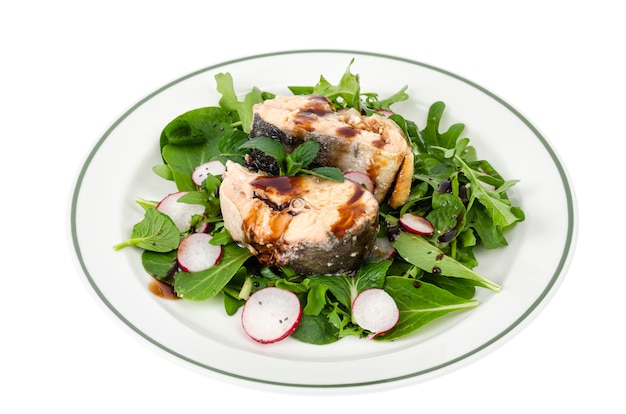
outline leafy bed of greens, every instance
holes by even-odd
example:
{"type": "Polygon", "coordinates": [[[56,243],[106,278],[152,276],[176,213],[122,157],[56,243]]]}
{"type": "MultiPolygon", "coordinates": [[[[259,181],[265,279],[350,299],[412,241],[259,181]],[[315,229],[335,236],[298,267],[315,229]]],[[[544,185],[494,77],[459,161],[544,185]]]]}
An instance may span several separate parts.
{"type": "Polygon", "coordinates": [[[160,147],[163,164],[153,167],[154,172],[165,179],[174,182],[178,191],[189,191],[178,201],[204,205],[206,214],[194,217],[189,233],[206,223],[210,224],[211,243],[224,246],[220,263],[207,270],[193,273],[183,272],[176,263],[176,251],[184,233],[180,233],[169,217],[155,209],[158,202],[136,199],[145,211],[145,217],[133,227],[131,238],[115,247],[136,246],[142,249],[142,263],[146,271],[155,278],[171,286],[179,297],[192,301],[202,301],[221,296],[227,315],[234,315],[251,293],[269,285],[295,291],[303,306],[303,318],[292,336],[301,341],[314,344],[328,344],[350,335],[365,337],[369,334],[352,321],[350,311],[352,301],[357,294],[368,288],[382,288],[392,296],[400,311],[400,320],[392,330],[374,338],[383,342],[403,337],[442,315],[478,306],[475,296],[476,286],[499,292],[500,286],[471,270],[478,265],[475,253],[477,247],[492,249],[508,245],[504,233],[525,218],[522,210],[511,203],[506,192],[517,182],[503,179],[488,161],[479,159],[468,138],[461,138],[464,124],[455,124],[440,133],[440,125],[445,107],[442,101],[430,105],[425,127],[420,128],[417,123],[391,111],[392,104],[408,99],[405,87],[387,99],[379,99],[378,93],[362,93],[358,75],[351,74],[352,61],[336,86],[321,77],[315,86],[293,86],[289,88],[293,94],[314,94],[327,96],[338,108],[353,107],[368,115],[378,111],[387,114],[403,129],[415,153],[414,177],[409,201],[399,209],[393,209],[383,202],[380,207],[381,237],[389,237],[397,253],[391,258],[366,263],[350,275],[324,276],[297,276],[288,268],[262,267],[249,252],[232,241],[221,220],[218,192],[221,177],[209,175],[200,188],[191,181],[191,174],[196,166],[210,160],[244,162],[244,157],[252,148],[261,149],[279,160],[282,173],[292,175],[306,173],[337,180],[343,180],[332,168],[318,171],[305,169],[315,155],[316,148],[286,154],[266,140],[248,140],[253,105],[273,97],[272,93],[254,88],[239,102],[230,73],[219,73],[215,77],[220,98],[219,105],[195,109],[180,115],[165,126],[160,138],[160,147]],[[432,236],[418,236],[402,230],[397,219],[407,211],[426,217],[436,229],[432,236]]]}

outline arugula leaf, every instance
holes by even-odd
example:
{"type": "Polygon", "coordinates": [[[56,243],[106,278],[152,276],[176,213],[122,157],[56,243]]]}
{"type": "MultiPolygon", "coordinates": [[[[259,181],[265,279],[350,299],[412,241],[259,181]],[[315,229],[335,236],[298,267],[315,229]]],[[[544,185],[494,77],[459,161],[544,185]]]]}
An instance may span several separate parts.
{"type": "Polygon", "coordinates": [[[312,94],[325,96],[334,104],[336,108],[353,108],[359,111],[364,111],[368,116],[378,110],[390,110],[391,105],[397,102],[406,100],[410,97],[404,92],[409,88],[405,85],[402,89],[386,99],[380,100],[378,94],[374,93],[361,93],[360,76],[351,72],[351,67],[354,62],[353,58],[349,63],[338,83],[334,86],[322,75],[316,85],[312,86],[289,86],[290,91],[296,95],[307,95],[312,94]]]}
{"type": "Polygon", "coordinates": [[[313,94],[325,96],[336,104],[339,108],[351,108],[360,109],[360,83],[358,75],[351,74],[350,68],[354,61],[354,59],[352,59],[337,85],[333,85],[324,78],[324,76],[320,76],[319,82],[315,86],[313,90],[313,94]]]}
{"type": "Polygon", "coordinates": [[[180,242],[180,234],[178,229],[170,217],[158,211],[153,206],[145,210],[144,219],[133,226],[131,238],[121,243],[114,246],[115,251],[130,246],[136,246],[146,250],[157,252],[167,252],[176,249],[180,242]]]}
{"type": "Polygon", "coordinates": [[[219,102],[220,106],[228,110],[237,112],[240,121],[239,125],[245,132],[249,132],[253,115],[252,107],[256,104],[262,102],[267,99],[274,97],[272,93],[264,92],[255,87],[245,96],[243,101],[239,101],[234,88],[233,79],[231,73],[219,73],[214,76],[217,84],[217,91],[223,94],[219,102]]]}
{"type": "Polygon", "coordinates": [[[385,282],[385,278],[392,261],[388,260],[364,265],[352,276],[311,276],[307,278],[309,288],[306,298],[306,305],[303,311],[303,318],[307,320],[303,328],[299,328],[295,338],[309,343],[322,344],[333,342],[342,337],[349,335],[359,335],[363,332],[362,328],[352,323],[351,312],[351,304],[359,293],[370,288],[382,288],[385,282]]]}
{"type": "MultiPolygon", "coordinates": [[[[485,211],[492,220],[494,225],[503,229],[507,229],[521,219],[513,210],[510,204],[506,198],[501,198],[499,192],[487,189],[481,183],[480,178],[482,174],[478,171],[474,170],[458,156],[456,158],[459,162],[461,169],[465,176],[469,179],[471,192],[469,203],[470,207],[475,199],[485,207],[485,211]]],[[[512,181],[508,183],[507,188],[516,183],[512,181]]]]}
{"type": "Polygon", "coordinates": [[[335,276],[331,277],[325,276],[310,276],[311,286],[318,284],[323,286],[344,306],[349,310],[353,301],[360,292],[369,288],[382,288],[385,278],[387,270],[391,264],[389,260],[365,264],[358,270],[354,276],[335,276]]]}

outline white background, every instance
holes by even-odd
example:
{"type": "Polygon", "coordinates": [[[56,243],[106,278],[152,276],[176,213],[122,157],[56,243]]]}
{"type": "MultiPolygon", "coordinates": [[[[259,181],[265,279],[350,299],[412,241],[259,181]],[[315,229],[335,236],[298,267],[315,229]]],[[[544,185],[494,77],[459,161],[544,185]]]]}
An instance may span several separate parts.
{"type": "Polygon", "coordinates": [[[0,361],[0,402],[3,412],[146,412],[153,413],[239,411],[263,412],[388,411],[475,413],[624,412],[624,296],[626,289],[623,255],[624,211],[620,198],[626,187],[622,171],[625,109],[624,14],[618,1],[436,1],[260,1],[127,1],[85,2],[51,1],[3,2],[0,8],[0,139],[2,199],[2,279],[0,361]],[[575,257],[557,293],[541,313],[524,330],[491,353],[465,367],[421,383],[364,394],[275,392],[192,371],[165,357],[127,333],[97,302],[72,261],[67,225],[67,208],[76,174],[95,141],[119,115],[150,92],[187,73],[231,59],[266,52],[313,48],[355,49],[405,57],[452,71],[489,89],[513,105],[537,125],[557,151],[568,170],[578,196],[579,232],[575,257]]]}

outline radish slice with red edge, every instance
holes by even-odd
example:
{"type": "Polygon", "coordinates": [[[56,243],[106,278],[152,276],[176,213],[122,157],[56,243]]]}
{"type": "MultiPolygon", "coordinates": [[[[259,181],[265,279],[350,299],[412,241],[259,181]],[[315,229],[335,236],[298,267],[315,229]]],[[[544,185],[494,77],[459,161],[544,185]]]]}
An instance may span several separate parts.
{"type": "Polygon", "coordinates": [[[206,233],[193,233],[181,240],[177,253],[177,257],[178,263],[181,269],[186,272],[197,272],[205,270],[217,264],[221,260],[222,254],[222,247],[218,245],[213,245],[209,243],[213,236],[206,233]]]}
{"type": "Polygon", "coordinates": [[[363,291],[357,295],[352,304],[352,321],[362,328],[372,333],[368,338],[373,338],[390,330],[396,325],[399,319],[399,310],[393,298],[385,291],[379,288],[371,288],[363,291]]]}
{"type": "Polygon", "coordinates": [[[429,235],[433,234],[434,230],[434,226],[425,218],[421,216],[415,214],[409,213],[405,213],[400,217],[399,221],[403,228],[408,231],[415,234],[424,235],[429,235]]]}
{"type": "Polygon", "coordinates": [[[286,338],[297,328],[302,316],[302,310],[300,302],[295,293],[276,287],[266,287],[255,292],[250,296],[243,307],[241,320],[244,331],[251,338],[257,342],[266,344],[278,342],[286,338]]]}
{"type": "Polygon", "coordinates": [[[345,179],[349,180],[363,187],[370,192],[374,193],[375,188],[375,184],[373,180],[372,180],[370,176],[362,172],[356,171],[348,171],[343,174],[345,179]]]}
{"type": "Polygon", "coordinates": [[[204,214],[204,206],[197,204],[193,204],[178,202],[179,198],[188,193],[187,191],[182,191],[167,195],[157,204],[156,209],[170,217],[181,233],[190,228],[192,217],[195,215],[200,215],[204,214]]]}
{"type": "Polygon", "coordinates": [[[205,180],[208,175],[222,175],[225,171],[225,166],[221,162],[216,160],[212,160],[196,166],[192,174],[192,180],[197,186],[201,186],[203,181],[205,180]]]}

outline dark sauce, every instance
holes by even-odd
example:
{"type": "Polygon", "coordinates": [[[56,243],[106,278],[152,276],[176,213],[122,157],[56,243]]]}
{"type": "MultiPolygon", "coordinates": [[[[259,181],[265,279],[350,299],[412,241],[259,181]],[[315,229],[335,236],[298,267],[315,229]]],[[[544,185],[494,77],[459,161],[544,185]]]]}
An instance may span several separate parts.
{"type": "Polygon", "coordinates": [[[175,300],[180,299],[171,285],[167,284],[156,279],[152,278],[148,284],[148,290],[153,294],[158,297],[165,299],[171,300],[175,300]]]}
{"type": "Polygon", "coordinates": [[[302,195],[302,183],[305,178],[298,176],[293,177],[287,176],[272,176],[268,177],[262,177],[254,179],[251,183],[252,186],[261,189],[270,193],[274,192],[274,193],[286,195],[292,195],[297,197],[302,195]]]}
{"type": "Polygon", "coordinates": [[[371,145],[378,149],[383,148],[386,144],[386,142],[381,139],[370,142],[372,143],[371,144],[371,145]]]}
{"type": "Polygon", "coordinates": [[[359,130],[349,126],[344,126],[346,127],[340,127],[336,129],[336,134],[339,136],[347,138],[352,138],[358,134],[359,130]]]}
{"type": "MultiPolygon", "coordinates": [[[[304,177],[274,176],[257,178],[251,182],[251,185],[264,191],[269,194],[280,194],[291,200],[302,196],[305,192],[303,184],[304,177]]],[[[274,208],[275,205],[268,200],[260,199],[271,207],[268,223],[270,234],[264,233],[263,238],[267,245],[282,242],[284,234],[294,217],[290,214],[282,211],[282,208],[274,208]]],[[[251,210],[244,219],[244,227],[247,234],[251,236],[255,234],[255,228],[259,220],[259,215],[257,210],[251,210]]],[[[275,248],[272,247],[267,249],[267,254],[272,255],[275,248]]],[[[258,240],[248,240],[252,243],[256,243],[258,240]]],[[[260,256],[263,256],[264,252],[259,252],[260,256]]],[[[271,259],[266,260],[271,262],[271,259]]],[[[263,261],[262,257],[259,258],[263,261]]]]}
{"type": "Polygon", "coordinates": [[[338,211],[340,218],[332,225],[331,230],[338,238],[342,238],[347,230],[353,227],[354,223],[358,217],[363,215],[365,212],[365,206],[359,202],[365,190],[360,185],[354,184],[355,192],[345,205],[339,207],[338,211]]]}
{"type": "Polygon", "coordinates": [[[307,131],[312,131],[316,129],[314,123],[317,122],[319,118],[334,113],[332,104],[326,97],[320,96],[311,96],[306,105],[301,108],[294,118],[294,123],[300,128],[307,131]]]}

